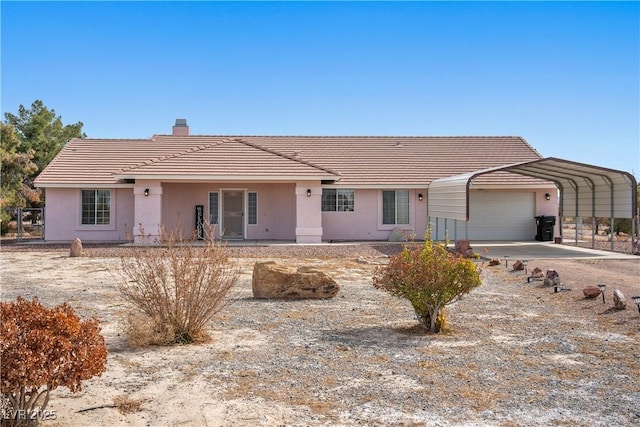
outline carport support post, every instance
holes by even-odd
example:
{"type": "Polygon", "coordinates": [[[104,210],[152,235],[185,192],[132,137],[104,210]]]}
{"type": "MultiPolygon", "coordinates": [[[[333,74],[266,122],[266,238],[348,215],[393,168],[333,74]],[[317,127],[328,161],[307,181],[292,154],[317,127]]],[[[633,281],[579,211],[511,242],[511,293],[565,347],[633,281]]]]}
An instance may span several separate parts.
{"type": "Polygon", "coordinates": [[[453,219],[454,239],[456,242],[458,239],[458,234],[457,227],[458,229],[459,220],[457,219],[453,219]]]}
{"type": "Polygon", "coordinates": [[[445,241],[446,241],[448,237],[448,233],[447,224],[448,220],[445,216],[444,221],[444,236],[443,236],[445,241]]]}
{"type": "Polygon", "coordinates": [[[610,228],[610,250],[613,251],[614,251],[614,217],[612,216],[610,220],[611,227],[610,228]]]}

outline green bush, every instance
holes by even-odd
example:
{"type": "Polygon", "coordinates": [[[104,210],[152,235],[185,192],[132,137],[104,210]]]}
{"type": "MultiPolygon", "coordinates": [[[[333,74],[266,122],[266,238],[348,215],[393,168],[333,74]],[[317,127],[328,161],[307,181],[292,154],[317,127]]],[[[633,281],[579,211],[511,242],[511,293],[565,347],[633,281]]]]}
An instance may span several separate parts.
{"type": "Polygon", "coordinates": [[[473,261],[458,256],[447,251],[446,244],[433,242],[428,233],[423,245],[405,246],[402,252],[392,257],[387,265],[376,269],[373,279],[373,285],[377,288],[385,290],[395,296],[408,299],[414,309],[417,318],[421,326],[431,332],[440,332],[444,326],[444,310],[445,306],[456,301],[462,296],[481,284],[479,273],[473,261]]]}

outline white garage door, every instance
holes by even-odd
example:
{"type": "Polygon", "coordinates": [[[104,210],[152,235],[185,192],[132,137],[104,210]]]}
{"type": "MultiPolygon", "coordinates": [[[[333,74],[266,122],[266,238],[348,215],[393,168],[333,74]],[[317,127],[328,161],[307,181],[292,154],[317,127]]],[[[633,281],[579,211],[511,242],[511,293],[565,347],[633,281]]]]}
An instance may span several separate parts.
{"type": "Polygon", "coordinates": [[[470,218],[468,225],[468,235],[470,240],[504,240],[527,241],[534,240],[536,231],[535,218],[535,197],[533,192],[500,192],[472,191],[469,196],[470,200],[469,212],[470,218]]]}

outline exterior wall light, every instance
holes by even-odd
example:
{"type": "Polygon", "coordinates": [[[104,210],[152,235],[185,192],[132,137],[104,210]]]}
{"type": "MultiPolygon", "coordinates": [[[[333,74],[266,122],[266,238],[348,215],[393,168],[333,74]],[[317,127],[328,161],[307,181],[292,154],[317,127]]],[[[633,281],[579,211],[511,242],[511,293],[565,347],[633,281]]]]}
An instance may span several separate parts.
{"type": "Polygon", "coordinates": [[[418,195],[418,200],[421,201],[423,200],[423,195],[424,194],[420,193],[418,195]]]}
{"type": "Polygon", "coordinates": [[[550,194],[549,193],[545,193],[544,198],[545,196],[545,200],[549,201],[551,198],[550,194]]]}
{"type": "Polygon", "coordinates": [[[147,197],[149,196],[150,192],[150,191],[147,187],[144,191],[144,196],[147,197]]]}
{"type": "Polygon", "coordinates": [[[605,291],[606,285],[604,284],[599,284],[597,286],[600,290],[602,295],[602,299],[603,305],[605,302],[605,291]]]}
{"type": "Polygon", "coordinates": [[[311,193],[311,189],[307,189],[306,193],[307,195],[307,197],[311,197],[312,191],[311,193]]]}

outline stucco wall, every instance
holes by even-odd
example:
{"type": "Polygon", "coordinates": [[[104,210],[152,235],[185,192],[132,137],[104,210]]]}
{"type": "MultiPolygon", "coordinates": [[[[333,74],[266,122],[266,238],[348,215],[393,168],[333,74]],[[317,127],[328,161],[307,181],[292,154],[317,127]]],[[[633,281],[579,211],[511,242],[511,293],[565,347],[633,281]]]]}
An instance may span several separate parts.
{"type": "Polygon", "coordinates": [[[214,191],[227,190],[239,190],[258,193],[258,220],[256,225],[247,225],[246,232],[246,239],[295,240],[295,184],[258,184],[236,183],[197,183],[193,184],[171,183],[163,183],[162,217],[164,225],[170,230],[181,228],[184,236],[191,236],[195,226],[195,205],[204,205],[205,218],[209,218],[209,193],[214,191]]]}
{"type": "MultiPolygon", "coordinates": [[[[190,237],[195,227],[195,205],[203,205],[206,219],[209,214],[209,192],[224,189],[232,189],[258,192],[258,224],[246,226],[246,238],[265,240],[296,240],[296,184],[205,183],[193,184],[163,183],[162,188],[162,220],[167,229],[175,229],[180,223],[184,236],[190,237]]],[[[134,227],[134,200],[133,189],[112,189],[112,223],[108,226],[80,226],[80,211],[81,189],[46,188],[45,227],[45,240],[69,242],[77,237],[84,241],[127,241],[131,235],[134,227]]],[[[395,226],[382,225],[382,190],[355,189],[355,210],[351,212],[322,212],[322,240],[386,240],[395,226]]],[[[420,240],[427,229],[427,190],[411,190],[409,195],[410,205],[410,225],[400,227],[420,240]],[[418,193],[423,193],[423,201],[418,200],[418,193]]],[[[557,215],[557,192],[549,189],[530,190],[535,193],[535,215],[557,215]],[[545,193],[551,194],[551,200],[545,200],[545,193]]],[[[458,222],[458,238],[464,238],[464,222],[458,222]]],[[[553,235],[559,236],[559,220],[553,235]]],[[[452,232],[453,224],[449,224],[448,229],[452,232]]],[[[532,230],[535,221],[531,218],[532,230]]]]}
{"type": "Polygon", "coordinates": [[[52,242],[68,242],[77,237],[84,242],[119,241],[125,241],[129,239],[132,233],[134,220],[133,215],[133,190],[128,188],[111,189],[111,224],[107,225],[93,226],[81,225],[81,189],[73,188],[45,188],[45,240],[52,242]]]}
{"type": "Polygon", "coordinates": [[[397,227],[406,230],[410,234],[415,234],[416,239],[422,239],[426,230],[427,220],[426,190],[413,190],[409,191],[410,219],[410,225],[382,225],[382,190],[356,189],[355,193],[354,212],[322,212],[323,234],[323,240],[387,240],[393,229],[397,227]],[[423,201],[418,200],[418,194],[423,194],[423,201]]]}

